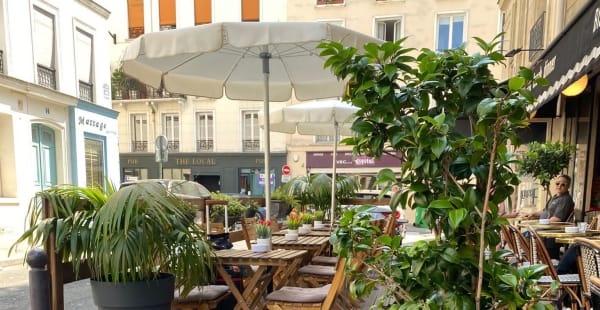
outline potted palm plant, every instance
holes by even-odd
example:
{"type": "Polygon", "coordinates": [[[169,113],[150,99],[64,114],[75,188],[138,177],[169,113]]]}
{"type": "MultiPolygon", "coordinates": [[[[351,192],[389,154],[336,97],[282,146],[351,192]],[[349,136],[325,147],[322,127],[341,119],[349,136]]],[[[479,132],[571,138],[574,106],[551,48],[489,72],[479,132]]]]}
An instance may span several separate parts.
{"type": "Polygon", "coordinates": [[[214,254],[204,234],[194,222],[194,207],[174,195],[158,183],[140,183],[123,188],[118,191],[82,188],[71,186],[39,192],[34,198],[30,210],[31,226],[17,242],[30,238],[34,243],[47,242],[50,231],[56,234],[56,250],[63,254],[63,260],[72,262],[76,269],[85,264],[91,270],[91,283],[94,300],[99,309],[169,309],[175,287],[179,288],[185,296],[193,287],[210,281],[214,277],[212,265],[214,254]],[[56,217],[40,220],[39,211],[35,209],[41,199],[48,199],[56,217]]]}

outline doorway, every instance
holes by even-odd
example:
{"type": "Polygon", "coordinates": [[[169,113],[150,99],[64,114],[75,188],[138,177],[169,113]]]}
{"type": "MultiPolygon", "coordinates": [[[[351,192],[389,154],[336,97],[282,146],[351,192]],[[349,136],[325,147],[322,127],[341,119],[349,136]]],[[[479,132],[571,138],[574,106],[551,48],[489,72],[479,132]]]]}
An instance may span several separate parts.
{"type": "Polygon", "coordinates": [[[51,128],[40,124],[32,124],[32,143],[36,168],[34,175],[34,185],[37,191],[41,191],[57,184],[55,134],[51,128]]]}
{"type": "Polygon", "coordinates": [[[206,187],[210,192],[214,192],[221,191],[220,180],[220,176],[218,175],[194,175],[194,181],[206,187]]]}

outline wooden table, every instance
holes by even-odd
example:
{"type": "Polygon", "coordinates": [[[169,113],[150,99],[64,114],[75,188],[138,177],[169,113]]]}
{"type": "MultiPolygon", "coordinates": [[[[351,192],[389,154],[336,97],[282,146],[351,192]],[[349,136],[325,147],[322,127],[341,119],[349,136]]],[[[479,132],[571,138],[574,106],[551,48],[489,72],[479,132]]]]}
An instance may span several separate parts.
{"type": "Polygon", "coordinates": [[[537,231],[537,232],[540,237],[549,238],[565,238],[586,237],[595,236],[600,235],[600,232],[596,231],[576,232],[565,232],[564,229],[562,230],[547,230],[537,231]]]}
{"type": "MultiPolygon", "coordinates": [[[[314,227],[312,231],[311,229],[311,232],[304,234],[299,234],[299,236],[314,236],[325,237],[329,237],[332,235],[331,234],[328,229],[326,230],[315,230],[314,227]]],[[[284,236],[289,231],[286,229],[275,232],[274,233],[273,231],[272,236],[284,236]]]]}
{"type": "Polygon", "coordinates": [[[299,236],[297,240],[286,240],[284,236],[272,236],[272,245],[273,249],[303,250],[305,250],[309,253],[305,259],[305,263],[308,263],[312,258],[312,257],[320,255],[323,251],[329,244],[329,237],[315,236],[299,236]]]}
{"type": "MultiPolygon", "coordinates": [[[[574,242],[575,237],[561,237],[555,239],[557,243],[569,244],[573,244],[574,242]]],[[[587,239],[594,242],[600,242],[600,235],[595,235],[597,236],[591,236],[585,238],[587,239]]]]}
{"type": "Polygon", "coordinates": [[[538,230],[563,230],[564,232],[564,227],[569,226],[575,226],[575,224],[570,222],[551,222],[548,224],[539,224],[539,220],[534,220],[530,221],[524,221],[516,225],[520,228],[526,228],[530,226],[535,229],[538,230]]]}
{"type": "Polygon", "coordinates": [[[222,277],[236,299],[238,303],[234,309],[242,309],[247,310],[264,308],[264,305],[259,305],[263,296],[266,292],[267,287],[273,281],[273,277],[276,273],[281,281],[274,283],[273,288],[275,290],[279,289],[287,283],[287,281],[298,268],[307,255],[307,251],[303,250],[290,250],[278,249],[261,253],[254,252],[250,250],[242,250],[231,249],[227,250],[220,250],[215,252],[218,259],[216,265],[218,273],[222,277]],[[244,283],[244,291],[240,292],[223,265],[233,265],[258,266],[250,280],[244,283]],[[266,273],[268,266],[274,267],[270,272],[266,273]]]}

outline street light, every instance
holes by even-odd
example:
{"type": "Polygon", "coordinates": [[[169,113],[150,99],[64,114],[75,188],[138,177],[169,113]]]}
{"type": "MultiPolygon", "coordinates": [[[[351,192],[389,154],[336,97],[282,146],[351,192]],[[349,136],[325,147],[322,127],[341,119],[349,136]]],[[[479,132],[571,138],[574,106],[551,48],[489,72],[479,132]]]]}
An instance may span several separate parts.
{"type": "Polygon", "coordinates": [[[523,51],[541,51],[545,49],[527,49],[517,48],[509,51],[503,56],[508,57],[513,57],[517,54],[523,51]]]}

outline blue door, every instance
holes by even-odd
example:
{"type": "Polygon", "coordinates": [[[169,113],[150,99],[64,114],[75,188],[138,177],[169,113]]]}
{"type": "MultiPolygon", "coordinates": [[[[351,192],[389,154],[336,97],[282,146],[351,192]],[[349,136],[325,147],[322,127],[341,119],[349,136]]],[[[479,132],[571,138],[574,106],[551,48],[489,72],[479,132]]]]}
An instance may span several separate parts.
{"type": "Polygon", "coordinates": [[[36,167],[34,171],[34,182],[37,192],[51,187],[57,184],[56,161],[56,156],[55,135],[53,130],[46,126],[39,124],[32,124],[32,144],[36,167]]]}

